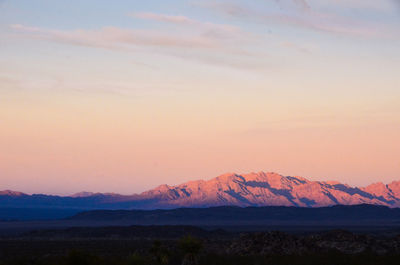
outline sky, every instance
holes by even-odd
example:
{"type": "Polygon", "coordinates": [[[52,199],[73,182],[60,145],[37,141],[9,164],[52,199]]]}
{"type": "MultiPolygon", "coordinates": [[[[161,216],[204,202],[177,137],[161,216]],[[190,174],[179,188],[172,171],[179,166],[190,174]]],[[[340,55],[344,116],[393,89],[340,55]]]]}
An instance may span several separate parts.
{"type": "Polygon", "coordinates": [[[187,0],[110,1],[106,0],[0,0],[0,190],[10,189],[29,193],[70,194],[81,191],[114,192],[125,194],[138,193],[162,184],[174,185],[191,180],[212,178],[227,172],[245,173],[262,171],[279,173],[286,176],[302,176],[314,180],[336,180],[352,185],[363,186],[376,182],[389,183],[400,178],[400,0],[187,0]]]}

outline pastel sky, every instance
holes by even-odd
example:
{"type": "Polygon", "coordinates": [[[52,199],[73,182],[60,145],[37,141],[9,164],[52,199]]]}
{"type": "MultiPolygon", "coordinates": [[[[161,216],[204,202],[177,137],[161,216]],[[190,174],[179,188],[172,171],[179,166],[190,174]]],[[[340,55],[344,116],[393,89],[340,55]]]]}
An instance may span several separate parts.
{"type": "Polygon", "coordinates": [[[297,175],[316,180],[336,180],[353,185],[366,185],[374,182],[400,180],[400,0],[199,0],[128,0],[0,0],[0,190],[9,189],[32,193],[69,194],[83,190],[132,194],[166,183],[171,185],[195,179],[208,179],[227,172],[273,171],[286,175],[297,175]]]}

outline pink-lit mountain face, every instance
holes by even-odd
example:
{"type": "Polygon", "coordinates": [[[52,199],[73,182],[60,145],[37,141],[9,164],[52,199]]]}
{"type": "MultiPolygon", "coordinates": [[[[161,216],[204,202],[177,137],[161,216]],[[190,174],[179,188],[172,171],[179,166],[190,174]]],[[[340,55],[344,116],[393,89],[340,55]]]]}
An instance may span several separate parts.
{"type": "Polygon", "coordinates": [[[310,207],[318,207],[336,205],[344,205],[367,204],[383,205],[393,207],[400,207],[400,182],[393,182],[387,185],[381,183],[373,184],[364,188],[356,188],[337,182],[310,181],[301,177],[287,177],[274,173],[268,173],[260,172],[241,175],[233,174],[226,174],[207,181],[192,181],[176,186],[161,185],[155,189],[140,194],[140,197],[157,201],[158,207],[196,207],[229,205],[244,206],[287,206],[310,207]]]}
{"type": "Polygon", "coordinates": [[[189,182],[175,186],[162,185],[154,189],[142,193],[127,196],[110,193],[80,193],[67,197],[43,195],[38,194],[28,195],[23,193],[8,191],[0,192],[0,207],[34,207],[47,208],[102,209],[155,209],[189,207],[237,206],[245,207],[250,206],[285,206],[308,207],[320,207],[336,205],[348,205],[367,204],[382,205],[392,207],[400,207],[400,181],[389,183],[391,184],[376,183],[363,188],[352,187],[338,182],[330,181],[311,181],[301,177],[290,177],[272,173],[260,172],[240,175],[236,174],[225,174],[207,181],[202,180],[189,182]]]}
{"type": "Polygon", "coordinates": [[[0,191],[0,196],[6,196],[17,197],[25,195],[24,193],[15,191],[7,190],[3,190],[5,191],[0,191]]]}

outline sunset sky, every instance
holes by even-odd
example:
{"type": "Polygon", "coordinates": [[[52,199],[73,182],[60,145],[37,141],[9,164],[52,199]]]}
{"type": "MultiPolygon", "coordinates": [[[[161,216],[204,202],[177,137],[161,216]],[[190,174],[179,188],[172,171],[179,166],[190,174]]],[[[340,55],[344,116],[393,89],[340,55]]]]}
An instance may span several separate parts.
{"type": "Polygon", "coordinates": [[[170,0],[127,1],[92,0],[78,1],[54,0],[0,0],[0,190],[10,189],[31,193],[69,194],[81,191],[115,192],[125,194],[137,193],[164,183],[172,185],[195,179],[208,179],[227,172],[273,171],[284,175],[301,176],[314,180],[336,180],[353,185],[364,185],[381,181],[385,183],[400,179],[400,0],[223,0],[219,1],[199,0],[178,1],[170,0]]]}

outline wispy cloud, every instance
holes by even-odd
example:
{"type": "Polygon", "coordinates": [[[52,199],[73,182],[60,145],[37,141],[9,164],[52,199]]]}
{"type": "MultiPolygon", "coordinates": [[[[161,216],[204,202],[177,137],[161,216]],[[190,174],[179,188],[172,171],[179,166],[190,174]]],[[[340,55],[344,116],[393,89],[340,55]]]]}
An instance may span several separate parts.
{"type": "Polygon", "coordinates": [[[273,0],[282,8],[286,8],[289,6],[295,7],[302,10],[309,10],[310,8],[310,6],[306,0],[273,0]]]}
{"type": "Polygon", "coordinates": [[[135,13],[130,14],[132,17],[149,20],[155,20],[163,22],[175,23],[180,24],[195,24],[198,22],[185,16],[178,15],[174,15],[158,14],[150,12],[137,12],[135,13]]]}
{"type": "MultiPolygon", "coordinates": [[[[271,25],[275,23],[288,25],[296,28],[300,28],[340,35],[355,37],[363,37],[367,38],[380,37],[392,38],[396,29],[390,28],[383,24],[359,19],[334,12],[322,11],[316,8],[307,1],[303,0],[275,0],[270,2],[278,5],[279,9],[277,10],[268,6],[264,9],[260,10],[251,8],[246,5],[241,5],[229,2],[215,2],[201,5],[211,8],[226,15],[236,18],[271,25]]],[[[338,0],[329,0],[330,4],[334,5],[336,1],[342,2],[338,0]]]]}
{"type": "Polygon", "coordinates": [[[393,10],[393,7],[399,4],[400,4],[400,0],[383,0],[379,1],[375,0],[331,0],[332,4],[342,7],[346,8],[361,9],[366,9],[378,11],[389,11],[393,10]]]}
{"type": "Polygon", "coordinates": [[[105,48],[122,48],[127,45],[148,46],[172,47],[194,49],[198,48],[207,49],[217,48],[220,44],[212,39],[199,36],[196,37],[192,36],[188,37],[182,36],[173,36],[170,34],[157,31],[124,29],[116,27],[104,27],[98,30],[88,30],[80,29],[67,31],[63,30],[53,30],[16,24],[11,26],[11,28],[27,34],[31,37],[41,39],[51,40],[57,42],[88,46],[95,46],[105,48]]]}
{"type": "Polygon", "coordinates": [[[174,16],[150,13],[136,13],[134,16],[141,19],[148,19],[180,24],[185,27],[188,27],[184,33],[161,30],[122,29],[117,27],[104,27],[97,30],[78,29],[74,30],[62,30],[48,29],[17,24],[9,26],[23,36],[28,38],[44,40],[65,44],[99,48],[128,52],[145,51],[167,55],[177,58],[195,61],[202,63],[234,68],[247,69],[263,68],[266,63],[259,62],[256,56],[242,48],[238,43],[249,42],[251,37],[236,27],[199,21],[182,16],[174,16]]]}
{"type": "Polygon", "coordinates": [[[238,27],[230,25],[213,23],[209,22],[205,22],[190,18],[186,16],[180,15],[172,15],[160,14],[149,12],[139,12],[130,14],[132,17],[146,20],[150,20],[167,23],[171,23],[179,26],[185,28],[193,29],[202,32],[203,35],[218,37],[223,37],[230,38],[239,36],[239,34],[249,36],[249,34],[243,31],[238,27]]]}

